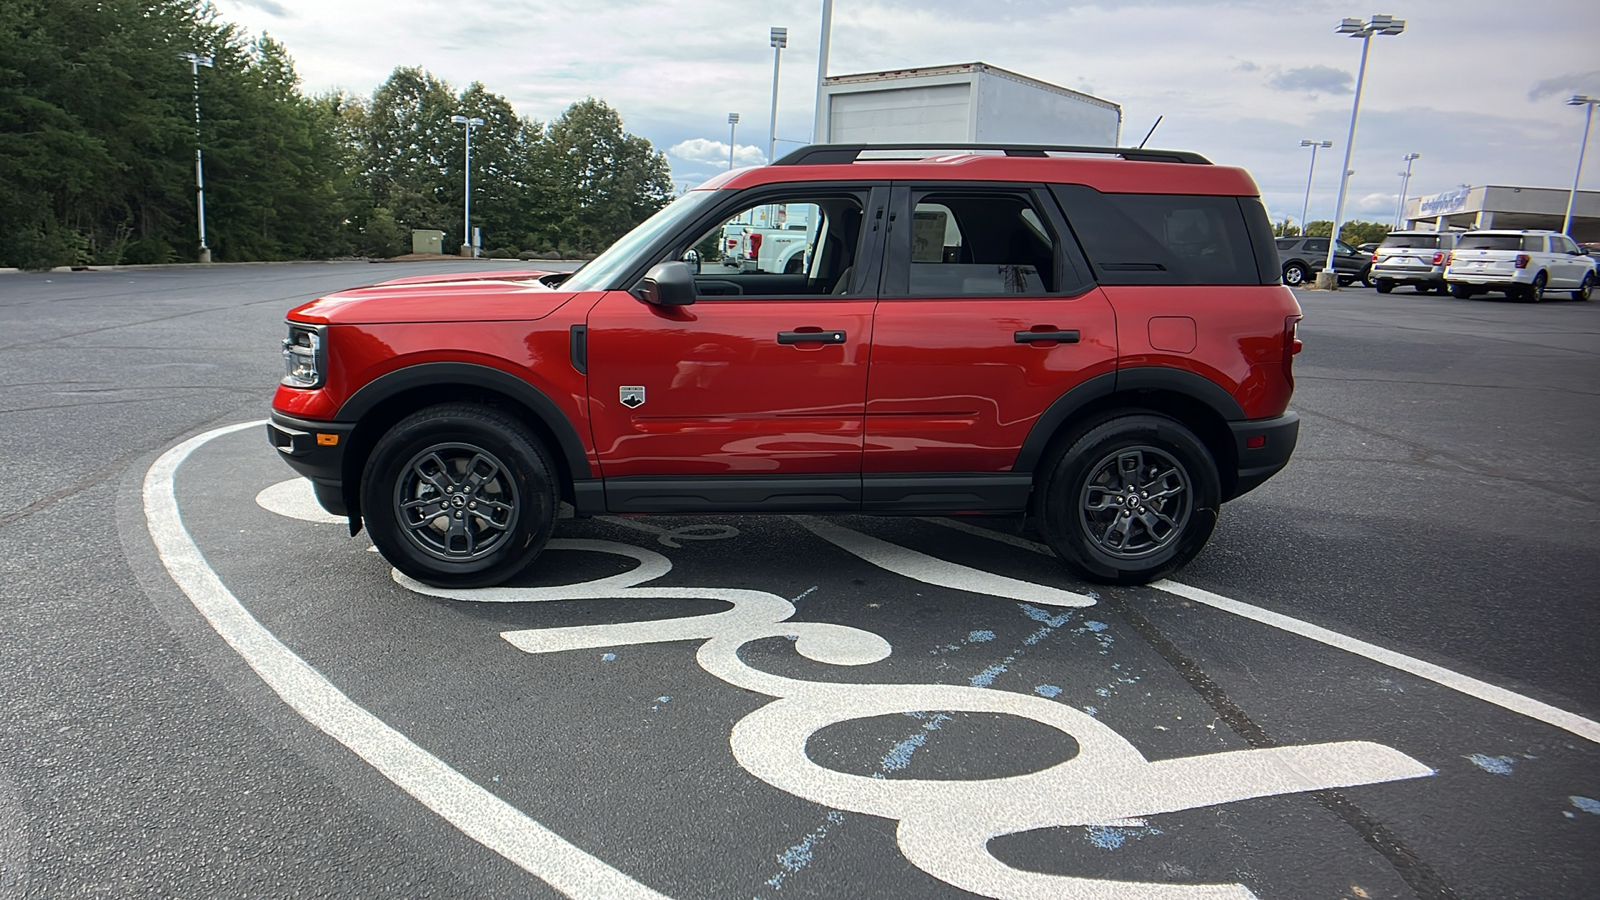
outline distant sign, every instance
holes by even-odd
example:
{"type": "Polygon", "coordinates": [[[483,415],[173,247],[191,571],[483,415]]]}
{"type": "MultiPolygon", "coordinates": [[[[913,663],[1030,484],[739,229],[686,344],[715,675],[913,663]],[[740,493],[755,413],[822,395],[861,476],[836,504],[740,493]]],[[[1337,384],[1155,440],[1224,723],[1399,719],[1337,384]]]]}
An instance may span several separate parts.
{"type": "Polygon", "coordinates": [[[1462,187],[1455,190],[1424,197],[1420,200],[1420,215],[1427,216],[1448,214],[1459,211],[1465,206],[1471,189],[1467,187],[1462,187]]]}

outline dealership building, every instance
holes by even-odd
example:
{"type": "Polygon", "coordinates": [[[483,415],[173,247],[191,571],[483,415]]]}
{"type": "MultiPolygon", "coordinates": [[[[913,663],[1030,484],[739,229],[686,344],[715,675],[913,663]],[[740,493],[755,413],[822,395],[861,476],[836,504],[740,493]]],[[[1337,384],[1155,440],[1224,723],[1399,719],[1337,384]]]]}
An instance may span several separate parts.
{"type": "MultiPolygon", "coordinates": [[[[1463,186],[1455,190],[1406,200],[1404,216],[1407,228],[1424,230],[1469,229],[1530,229],[1561,230],[1571,191],[1564,189],[1488,185],[1484,186],[1463,186]]],[[[1571,236],[1578,242],[1600,242],[1600,191],[1578,191],[1572,203],[1571,236]]]]}

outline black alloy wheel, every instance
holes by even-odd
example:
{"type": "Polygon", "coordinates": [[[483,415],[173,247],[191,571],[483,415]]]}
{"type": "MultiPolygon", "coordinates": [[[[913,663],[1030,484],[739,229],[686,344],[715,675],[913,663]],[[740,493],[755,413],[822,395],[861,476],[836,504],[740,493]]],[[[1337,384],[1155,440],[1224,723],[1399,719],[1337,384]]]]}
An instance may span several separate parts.
{"type": "Polygon", "coordinates": [[[1292,287],[1297,287],[1305,284],[1310,274],[1308,269],[1300,263],[1292,262],[1283,269],[1283,284],[1292,287]]]}
{"type": "Polygon", "coordinates": [[[1085,579],[1108,584],[1141,584],[1160,578],[1191,560],[1204,546],[1215,525],[1220,504],[1220,483],[1216,465],[1205,445],[1178,421],[1155,414],[1130,414],[1104,420],[1085,431],[1059,454],[1043,482],[1038,510],[1042,533],[1063,563],[1085,579]]]}
{"type": "Polygon", "coordinates": [[[478,587],[498,584],[525,568],[541,552],[554,527],[557,498],[553,469],[540,442],[521,422],[495,409],[467,404],[448,404],[423,409],[395,425],[377,444],[367,464],[362,485],[362,509],[375,546],[396,569],[424,583],[449,587],[478,587]]]}

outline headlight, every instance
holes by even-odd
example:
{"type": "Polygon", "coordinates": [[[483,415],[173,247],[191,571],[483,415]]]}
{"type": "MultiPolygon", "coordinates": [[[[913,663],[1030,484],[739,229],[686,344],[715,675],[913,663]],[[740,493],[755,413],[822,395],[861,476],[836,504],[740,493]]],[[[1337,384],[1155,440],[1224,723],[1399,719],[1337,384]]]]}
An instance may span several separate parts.
{"type": "Polygon", "coordinates": [[[290,322],[288,326],[288,336],[282,341],[282,350],[285,362],[286,373],[281,383],[287,386],[299,388],[317,388],[323,385],[326,375],[326,326],[308,325],[290,322]]]}

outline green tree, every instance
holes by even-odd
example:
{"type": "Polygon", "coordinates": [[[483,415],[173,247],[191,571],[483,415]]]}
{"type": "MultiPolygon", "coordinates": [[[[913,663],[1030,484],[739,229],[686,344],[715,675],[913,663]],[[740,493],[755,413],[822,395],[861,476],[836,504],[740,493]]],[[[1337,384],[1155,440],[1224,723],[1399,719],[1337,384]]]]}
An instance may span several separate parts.
{"type": "Polygon", "coordinates": [[[546,129],[544,145],[545,195],[550,205],[555,233],[572,248],[593,252],[604,248],[671,200],[670,170],[662,153],[654,151],[648,140],[625,133],[620,115],[603,101],[590,97],[571,106],[546,129]]]}

